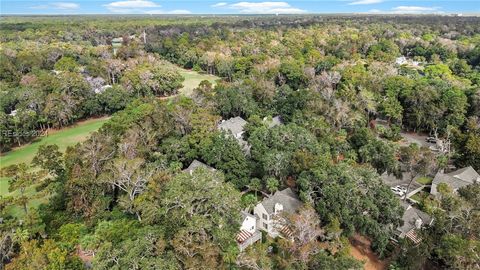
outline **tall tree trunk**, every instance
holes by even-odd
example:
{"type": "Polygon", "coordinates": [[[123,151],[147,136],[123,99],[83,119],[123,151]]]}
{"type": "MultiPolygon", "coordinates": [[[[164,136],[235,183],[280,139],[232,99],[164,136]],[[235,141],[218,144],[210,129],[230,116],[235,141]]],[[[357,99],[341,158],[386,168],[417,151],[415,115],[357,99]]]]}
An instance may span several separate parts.
{"type": "Polygon", "coordinates": [[[407,196],[410,190],[410,188],[416,176],[417,175],[412,175],[406,190],[406,192],[404,196],[403,201],[405,202],[407,198],[407,196]]]}
{"type": "Polygon", "coordinates": [[[25,214],[29,213],[28,212],[27,203],[25,200],[23,203],[23,209],[25,214]]]}

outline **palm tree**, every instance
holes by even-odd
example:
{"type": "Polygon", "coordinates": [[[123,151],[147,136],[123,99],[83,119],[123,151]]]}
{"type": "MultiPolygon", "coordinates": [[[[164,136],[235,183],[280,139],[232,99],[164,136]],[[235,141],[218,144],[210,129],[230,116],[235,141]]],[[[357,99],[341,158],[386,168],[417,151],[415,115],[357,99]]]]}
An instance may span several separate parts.
{"type": "Polygon", "coordinates": [[[248,186],[249,189],[255,192],[255,195],[257,198],[258,194],[257,194],[262,188],[261,180],[257,178],[253,178],[248,186]]]}
{"type": "Polygon", "coordinates": [[[266,187],[268,191],[272,194],[276,191],[278,190],[280,184],[277,178],[270,177],[266,179],[266,187]]]}

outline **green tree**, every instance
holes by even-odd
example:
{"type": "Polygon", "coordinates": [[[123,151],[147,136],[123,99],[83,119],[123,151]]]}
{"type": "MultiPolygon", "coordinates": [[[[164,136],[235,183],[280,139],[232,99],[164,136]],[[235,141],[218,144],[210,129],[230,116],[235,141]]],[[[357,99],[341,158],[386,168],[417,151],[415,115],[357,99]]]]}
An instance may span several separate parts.
{"type": "Polygon", "coordinates": [[[457,154],[457,158],[455,161],[455,163],[462,167],[467,166],[471,166],[478,171],[480,170],[480,127],[477,123],[477,117],[473,117],[467,120],[466,126],[466,130],[463,132],[457,129],[453,133],[453,145],[456,150],[457,154]]]}
{"type": "Polygon", "coordinates": [[[218,267],[223,264],[223,260],[217,260],[225,255],[232,256],[229,252],[231,245],[235,246],[234,237],[239,227],[238,221],[241,207],[240,194],[230,183],[225,183],[223,175],[218,172],[213,172],[199,167],[192,174],[186,173],[179,174],[166,184],[161,196],[158,209],[161,219],[171,227],[172,243],[174,249],[185,267],[218,267]]]}
{"type": "Polygon", "coordinates": [[[343,235],[348,236],[355,232],[360,232],[374,239],[372,245],[379,254],[383,254],[386,248],[384,240],[388,241],[390,233],[390,228],[395,228],[400,225],[400,220],[403,210],[399,201],[386,185],[384,185],[377,173],[371,169],[363,167],[351,167],[344,162],[334,166],[316,168],[308,172],[303,172],[297,181],[300,187],[301,193],[305,195],[305,200],[313,202],[321,220],[328,220],[333,217],[337,217],[341,224],[343,231],[343,235]],[[370,213],[366,215],[362,213],[370,213]]]}
{"type": "Polygon", "coordinates": [[[159,63],[153,66],[149,64],[141,65],[126,71],[123,75],[121,81],[122,85],[128,90],[138,96],[149,96],[147,95],[166,96],[176,94],[178,89],[181,87],[184,79],[177,70],[167,64],[159,63]]]}
{"type": "Polygon", "coordinates": [[[388,143],[378,139],[374,139],[367,144],[361,147],[358,151],[361,162],[367,162],[371,164],[377,171],[380,175],[384,172],[393,173],[397,170],[397,163],[394,149],[392,145],[388,143]]]}
{"type": "Polygon", "coordinates": [[[35,239],[27,242],[23,242],[21,250],[17,258],[7,265],[5,269],[50,269],[54,270],[71,269],[84,269],[83,264],[78,257],[69,255],[67,250],[64,249],[53,240],[48,239],[41,243],[35,239]]]}
{"type": "Polygon", "coordinates": [[[79,67],[79,66],[73,57],[68,56],[64,56],[58,60],[55,64],[54,66],[55,70],[59,71],[63,71],[76,72],[79,67]]]}
{"type": "Polygon", "coordinates": [[[2,170],[2,176],[10,177],[9,184],[9,191],[12,192],[18,190],[20,194],[16,200],[23,208],[26,215],[28,211],[27,205],[29,200],[26,193],[26,189],[38,181],[39,177],[39,174],[32,171],[25,163],[22,163],[17,165],[11,165],[7,167],[2,170]]]}
{"type": "MultiPolygon", "coordinates": [[[[408,185],[406,194],[410,193],[410,188],[415,178],[419,176],[425,176],[433,172],[436,167],[436,159],[433,153],[427,148],[421,148],[416,144],[412,144],[409,146],[400,148],[400,161],[404,166],[406,168],[406,172],[410,172],[410,180],[408,185]]],[[[405,201],[407,196],[404,196],[405,201]]]]}
{"type": "Polygon", "coordinates": [[[285,80],[286,83],[292,88],[296,90],[305,87],[307,80],[306,76],[305,76],[303,68],[304,68],[303,64],[300,61],[296,60],[291,60],[281,63],[280,68],[280,74],[284,76],[285,80]]]}
{"type": "Polygon", "coordinates": [[[237,140],[231,136],[221,133],[216,133],[209,139],[202,143],[200,152],[203,160],[204,160],[210,165],[217,169],[222,170],[225,174],[225,179],[239,188],[241,188],[247,185],[249,172],[246,157],[237,140]]]}
{"type": "Polygon", "coordinates": [[[64,171],[63,160],[62,158],[63,154],[59,151],[59,147],[56,145],[41,145],[38,149],[36,154],[32,161],[32,164],[41,168],[45,170],[50,174],[56,176],[60,176],[64,171]]]}

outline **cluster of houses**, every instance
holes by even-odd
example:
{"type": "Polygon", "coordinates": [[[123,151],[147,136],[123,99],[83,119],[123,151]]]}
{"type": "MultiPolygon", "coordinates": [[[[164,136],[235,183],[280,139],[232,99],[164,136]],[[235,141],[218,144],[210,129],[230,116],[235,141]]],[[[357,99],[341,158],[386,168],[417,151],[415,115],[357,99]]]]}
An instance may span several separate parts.
{"type": "MultiPolygon", "coordinates": [[[[274,238],[278,237],[291,238],[291,232],[285,224],[281,220],[280,213],[286,213],[293,214],[302,206],[302,202],[298,198],[296,194],[289,188],[281,191],[278,191],[271,196],[266,198],[255,206],[252,214],[247,211],[242,211],[241,215],[242,217],[240,230],[236,237],[236,239],[239,249],[242,251],[250,245],[262,239],[262,235],[261,231],[263,231],[271,237],[274,238]]],[[[243,138],[244,128],[247,123],[242,117],[235,117],[220,122],[218,126],[219,130],[224,131],[234,137],[247,155],[250,153],[250,145],[243,138]]],[[[263,121],[270,128],[283,124],[279,115],[272,118],[264,118],[263,121]]],[[[198,161],[194,161],[186,170],[191,170],[192,165],[197,167],[207,165],[199,165],[198,161]]]]}
{"type": "MultiPolygon", "coordinates": [[[[459,189],[475,183],[480,183],[480,174],[474,170],[471,166],[470,166],[447,173],[442,170],[438,171],[434,177],[430,185],[421,184],[414,180],[411,185],[411,189],[404,195],[409,202],[417,202],[411,197],[425,189],[430,189],[430,195],[434,197],[438,196],[438,186],[441,184],[447,184],[455,193],[459,189]]],[[[413,206],[405,201],[402,201],[402,206],[406,209],[402,218],[403,222],[403,226],[398,227],[395,232],[396,236],[400,239],[407,238],[417,244],[422,240],[417,236],[416,231],[424,226],[431,225],[434,220],[429,215],[413,206]]],[[[403,183],[405,186],[410,180],[410,175],[406,172],[402,179],[397,179],[395,176],[384,173],[381,177],[386,184],[390,186],[397,185],[403,183]]]]}
{"type": "MultiPolygon", "coordinates": [[[[249,246],[262,239],[262,231],[272,238],[281,237],[287,239],[291,239],[292,233],[281,217],[280,213],[287,213],[292,214],[296,213],[303,204],[299,199],[292,189],[288,188],[281,191],[278,191],[271,196],[265,198],[255,206],[251,212],[246,210],[241,212],[241,226],[236,238],[239,249],[242,251],[249,246]]],[[[461,188],[475,183],[480,182],[480,175],[471,166],[447,173],[442,170],[437,173],[432,181],[431,185],[425,185],[414,181],[410,188],[404,196],[410,201],[414,201],[410,197],[430,186],[430,195],[437,196],[437,186],[444,183],[451,187],[454,192],[461,188]]],[[[432,217],[405,201],[400,202],[404,209],[404,213],[402,217],[403,224],[394,230],[395,236],[391,239],[394,241],[407,238],[416,244],[420,243],[421,239],[417,234],[418,230],[425,226],[431,225],[434,221],[432,217]]],[[[219,130],[224,131],[235,138],[247,155],[250,151],[250,145],[243,139],[244,129],[247,122],[240,117],[235,117],[220,122],[218,126],[219,130]]],[[[385,184],[392,186],[400,184],[405,184],[410,182],[410,177],[409,173],[404,173],[402,178],[398,180],[395,176],[384,173],[381,177],[385,184]]],[[[214,171],[215,169],[195,159],[184,171],[191,174],[196,169],[200,167],[214,171]]],[[[265,118],[264,121],[270,128],[282,124],[281,118],[277,116],[272,118],[265,118]]]]}
{"type": "MultiPolygon", "coordinates": [[[[250,245],[262,239],[262,235],[261,231],[263,231],[272,238],[281,237],[291,239],[292,233],[282,220],[280,213],[285,213],[294,214],[303,204],[295,193],[289,188],[278,191],[271,196],[266,198],[260,202],[253,208],[253,213],[246,210],[241,212],[241,226],[236,238],[239,249],[242,251],[250,245]]],[[[219,122],[218,129],[234,137],[247,155],[250,151],[250,145],[243,139],[244,129],[247,121],[240,117],[235,117],[219,122]]],[[[198,168],[202,168],[214,171],[215,169],[195,159],[183,172],[191,174],[198,168]]],[[[264,121],[269,128],[283,124],[279,115],[272,118],[265,118],[264,121]]]]}

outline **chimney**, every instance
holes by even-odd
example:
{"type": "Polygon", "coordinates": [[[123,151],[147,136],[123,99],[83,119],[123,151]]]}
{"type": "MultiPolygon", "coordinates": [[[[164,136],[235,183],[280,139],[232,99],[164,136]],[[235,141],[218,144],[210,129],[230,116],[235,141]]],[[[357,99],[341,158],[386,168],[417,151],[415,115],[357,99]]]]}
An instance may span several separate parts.
{"type": "Polygon", "coordinates": [[[274,210],[275,214],[280,213],[278,212],[283,211],[283,205],[279,203],[276,203],[274,207],[274,210]]]}
{"type": "Polygon", "coordinates": [[[415,221],[415,227],[418,229],[420,229],[423,223],[421,219],[419,218],[418,217],[415,221]]]}

